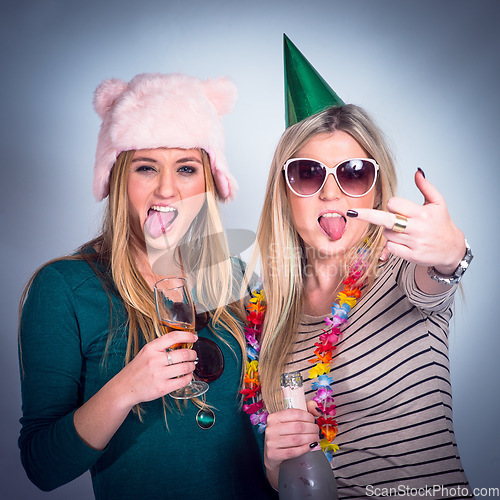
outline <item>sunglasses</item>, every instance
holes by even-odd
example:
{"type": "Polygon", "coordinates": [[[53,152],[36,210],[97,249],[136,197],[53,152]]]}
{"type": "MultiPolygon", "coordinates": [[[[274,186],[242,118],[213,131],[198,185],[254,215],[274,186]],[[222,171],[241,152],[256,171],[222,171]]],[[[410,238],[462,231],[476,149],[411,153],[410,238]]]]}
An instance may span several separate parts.
{"type": "MultiPolygon", "coordinates": [[[[197,351],[198,361],[194,374],[197,380],[201,380],[208,383],[215,381],[222,375],[225,366],[223,353],[220,347],[213,341],[205,337],[200,336],[193,346],[193,350],[197,351]]],[[[207,326],[210,320],[210,316],[208,312],[196,313],[196,319],[195,330],[198,332],[207,326]]]]}
{"type": "Polygon", "coordinates": [[[350,159],[343,161],[331,168],[316,160],[304,158],[292,158],[287,161],[283,167],[287,184],[291,191],[298,196],[303,197],[309,197],[314,195],[321,191],[325,184],[330,173],[333,174],[338,185],[344,194],[351,197],[361,197],[369,193],[375,185],[379,168],[378,164],[372,159],[358,158],[350,159]]]}

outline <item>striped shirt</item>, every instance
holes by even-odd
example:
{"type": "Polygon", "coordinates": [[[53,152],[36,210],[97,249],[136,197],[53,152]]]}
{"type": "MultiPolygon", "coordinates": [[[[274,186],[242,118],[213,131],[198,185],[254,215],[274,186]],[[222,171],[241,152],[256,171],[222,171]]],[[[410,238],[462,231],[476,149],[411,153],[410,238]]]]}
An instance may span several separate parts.
{"type": "MultiPolygon", "coordinates": [[[[448,336],[455,286],[441,295],[429,296],[417,289],[414,277],[415,265],[394,256],[380,268],[375,284],[366,291],[351,312],[347,323],[343,325],[331,366],[332,387],[337,409],[338,434],[334,441],[340,448],[332,462],[341,498],[414,497],[417,489],[427,498],[466,498],[472,496],[459,456],[452,425],[452,404],[448,352],[448,336]]],[[[299,329],[299,337],[287,371],[300,371],[305,381],[306,400],[315,396],[308,373],[313,364],[307,362],[314,357],[314,344],[326,326],[324,318],[303,315],[299,329]]]]}

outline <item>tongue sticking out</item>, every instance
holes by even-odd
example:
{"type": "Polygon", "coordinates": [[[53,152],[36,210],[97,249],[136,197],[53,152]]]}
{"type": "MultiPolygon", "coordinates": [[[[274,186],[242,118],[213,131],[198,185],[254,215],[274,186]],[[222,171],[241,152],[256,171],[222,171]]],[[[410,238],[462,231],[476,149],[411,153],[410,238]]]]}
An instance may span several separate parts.
{"type": "Polygon", "coordinates": [[[319,223],[324,232],[333,240],[339,240],[342,236],[345,230],[346,222],[345,218],[339,214],[333,214],[329,213],[324,215],[319,218],[319,223]]]}
{"type": "Polygon", "coordinates": [[[177,211],[159,212],[155,210],[151,210],[149,214],[145,223],[145,229],[153,238],[157,238],[166,233],[167,230],[177,216],[177,211]]]}

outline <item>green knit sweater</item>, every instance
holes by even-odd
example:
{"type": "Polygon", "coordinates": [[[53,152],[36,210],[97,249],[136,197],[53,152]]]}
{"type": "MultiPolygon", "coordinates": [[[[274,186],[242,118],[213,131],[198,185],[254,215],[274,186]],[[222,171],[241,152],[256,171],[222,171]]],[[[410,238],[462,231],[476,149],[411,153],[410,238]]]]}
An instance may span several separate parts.
{"type": "Polygon", "coordinates": [[[206,499],[262,499],[275,497],[265,478],[259,449],[262,445],[261,435],[256,439],[248,416],[239,409],[238,389],[242,359],[238,344],[227,331],[218,331],[230,347],[216,338],[207,327],[198,334],[216,341],[224,353],[225,371],[219,379],[211,383],[206,399],[215,409],[215,426],[206,430],[199,428],[195,419],[198,409],[189,400],[180,412],[174,408],[167,414],[168,430],[165,424],[161,399],[143,404],[145,415],[142,423],[132,411],[103,451],[92,450],[78,437],[73,424],[73,413],[123,367],[127,337],[126,314],[120,299],[111,292],[112,308],[107,294],[100,280],[85,261],[63,260],[44,267],[34,280],[23,310],[20,335],[21,340],[23,417],[19,443],[22,462],[31,481],[43,490],[50,490],[68,482],[90,469],[95,495],[99,499],[126,499],[130,498],[159,499],[167,498],[206,499]],[[103,356],[110,331],[112,339],[103,363],[103,356]]]}

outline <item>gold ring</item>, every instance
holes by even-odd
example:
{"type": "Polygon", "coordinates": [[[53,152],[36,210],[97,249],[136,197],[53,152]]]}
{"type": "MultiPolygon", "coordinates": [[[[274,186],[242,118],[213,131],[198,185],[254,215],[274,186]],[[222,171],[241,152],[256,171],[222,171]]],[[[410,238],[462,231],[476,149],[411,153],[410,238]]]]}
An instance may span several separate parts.
{"type": "Polygon", "coordinates": [[[403,233],[406,229],[408,221],[407,217],[404,216],[399,214],[395,214],[395,221],[392,228],[392,231],[400,233],[403,233]]]}
{"type": "Polygon", "coordinates": [[[168,351],[166,351],[168,365],[172,365],[173,363],[170,352],[168,351]]]}

